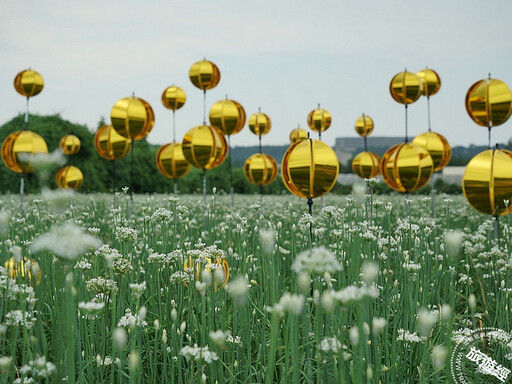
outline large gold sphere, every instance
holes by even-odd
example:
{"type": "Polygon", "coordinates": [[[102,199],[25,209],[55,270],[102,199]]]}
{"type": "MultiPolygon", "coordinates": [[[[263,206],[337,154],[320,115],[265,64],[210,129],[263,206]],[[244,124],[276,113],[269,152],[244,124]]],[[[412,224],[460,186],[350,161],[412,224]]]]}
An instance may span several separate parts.
{"type": "Polygon", "coordinates": [[[17,173],[32,173],[34,169],[31,163],[33,155],[39,153],[48,153],[48,149],[45,140],[39,135],[31,131],[18,131],[7,136],[2,145],[1,152],[2,160],[9,169],[17,173]]]}
{"type": "Polygon", "coordinates": [[[434,166],[434,172],[438,171],[445,167],[449,162],[451,158],[452,153],[451,148],[448,142],[445,137],[438,133],[432,132],[426,132],[417,136],[413,139],[412,144],[416,145],[423,148],[427,150],[432,158],[434,166]]]}
{"type": "Polygon", "coordinates": [[[171,143],[163,146],[158,150],[156,157],[156,165],[160,172],[166,177],[170,179],[177,179],[186,175],[189,171],[191,167],[185,158],[182,149],[182,143],[171,143]]]}
{"type": "Polygon", "coordinates": [[[271,120],[269,116],[264,113],[259,112],[251,115],[248,122],[249,128],[255,135],[266,135],[270,131],[271,127],[271,120]]]}
{"type": "Polygon", "coordinates": [[[201,125],[190,129],[185,135],[182,142],[182,151],[187,161],[194,167],[207,170],[215,167],[219,165],[218,160],[224,156],[224,160],[227,153],[227,146],[225,140],[221,134],[213,127],[205,125],[201,125]]]}
{"type": "Polygon", "coordinates": [[[308,134],[307,131],[299,127],[295,128],[297,129],[292,130],[289,137],[290,139],[291,144],[294,144],[295,142],[303,140],[308,138],[308,134]]]}
{"type": "Polygon", "coordinates": [[[339,173],[339,161],[333,149],[326,144],[318,140],[309,139],[296,142],[289,147],[282,160],[281,167],[282,178],[285,185],[291,193],[302,198],[314,198],[319,197],[329,192],[335,184],[339,173]]]}
{"type": "Polygon", "coordinates": [[[211,127],[215,129],[221,142],[221,146],[222,150],[221,152],[212,165],[211,168],[214,168],[222,164],[227,157],[229,152],[229,148],[228,143],[222,131],[216,127],[211,127]]]}
{"type": "Polygon", "coordinates": [[[423,86],[422,94],[425,96],[431,96],[437,93],[441,86],[441,80],[438,74],[433,70],[429,69],[425,69],[416,73],[416,75],[420,78],[423,86]]]}
{"type": "Polygon", "coordinates": [[[353,159],[352,164],[352,169],[355,174],[362,178],[368,179],[376,177],[380,172],[380,157],[376,154],[372,152],[361,152],[356,155],[353,159]]]}
{"type": "Polygon", "coordinates": [[[242,129],[245,124],[246,118],[246,114],[244,109],[241,104],[233,100],[225,99],[214,103],[210,109],[209,118],[211,125],[221,130],[226,135],[232,135],[237,133],[242,129]]]}
{"type": "Polygon", "coordinates": [[[84,178],[82,173],[80,169],[74,166],[63,166],[58,172],[56,176],[56,182],[58,187],[62,189],[71,189],[78,190],[82,186],[84,178]]]}
{"type": "Polygon", "coordinates": [[[318,132],[322,132],[326,130],[330,127],[332,121],[331,114],[327,110],[320,108],[312,111],[308,114],[307,119],[308,124],[311,130],[318,132]]]}
{"type": "Polygon", "coordinates": [[[115,131],[111,125],[104,125],[99,128],[94,137],[94,145],[97,152],[100,156],[108,160],[113,160],[120,159],[127,155],[131,151],[132,140],[121,135],[115,131]]]}
{"type": "Polygon", "coordinates": [[[491,215],[504,215],[512,211],[512,204],[505,205],[504,200],[512,201],[512,152],[507,150],[491,149],[480,153],[471,159],[467,165],[463,178],[463,192],[469,204],[475,209],[483,213],[491,215]]]}
{"type": "Polygon", "coordinates": [[[30,70],[24,70],[17,74],[14,80],[14,87],[18,93],[23,96],[30,97],[34,96],[38,94],[43,90],[44,86],[44,80],[42,76],[37,72],[29,69],[30,70]]]}
{"type": "Polygon", "coordinates": [[[181,88],[176,86],[171,86],[166,88],[162,94],[162,102],[165,108],[172,110],[177,110],[181,108],[185,104],[186,100],[186,95],[185,91],[181,88]]]}
{"type": "Polygon", "coordinates": [[[355,129],[358,134],[362,137],[366,137],[370,135],[373,131],[374,127],[374,123],[370,116],[364,115],[362,115],[356,120],[355,125],[355,129]]]}
{"type": "Polygon", "coordinates": [[[208,90],[214,88],[219,83],[220,79],[220,72],[217,66],[213,63],[206,60],[195,62],[191,67],[189,73],[189,77],[194,86],[203,90],[208,90]]]}
{"type": "Polygon", "coordinates": [[[133,140],[140,140],[145,138],[153,128],[154,124],[154,114],[152,108],[145,100],[132,96],[118,100],[114,105],[111,112],[111,122],[113,127],[120,135],[133,140]]]}
{"type": "Polygon", "coordinates": [[[243,170],[245,178],[252,184],[265,186],[273,182],[277,175],[278,168],[275,159],[271,156],[267,154],[262,154],[258,153],[249,157],[245,162],[243,170]]]}
{"type": "Polygon", "coordinates": [[[512,94],[507,84],[502,81],[495,79],[486,79],[477,82],[471,86],[466,95],[465,103],[466,109],[470,117],[479,125],[487,127],[492,126],[498,126],[506,122],[510,116],[512,111],[512,94]]]}
{"type": "Polygon", "coordinates": [[[409,72],[400,72],[391,79],[390,86],[390,92],[393,99],[399,103],[404,104],[409,104],[413,103],[419,99],[422,94],[423,90],[423,84],[420,78],[416,74],[409,72]]]}
{"type": "Polygon", "coordinates": [[[77,136],[73,135],[66,135],[61,138],[59,142],[59,147],[64,154],[67,155],[73,155],[79,152],[81,145],[80,139],[77,136]]]}
{"type": "Polygon", "coordinates": [[[383,156],[381,162],[381,172],[384,182],[393,189],[402,192],[412,192],[421,188],[429,181],[433,173],[433,162],[431,157],[427,150],[423,148],[410,143],[402,143],[391,147],[383,156]]]}

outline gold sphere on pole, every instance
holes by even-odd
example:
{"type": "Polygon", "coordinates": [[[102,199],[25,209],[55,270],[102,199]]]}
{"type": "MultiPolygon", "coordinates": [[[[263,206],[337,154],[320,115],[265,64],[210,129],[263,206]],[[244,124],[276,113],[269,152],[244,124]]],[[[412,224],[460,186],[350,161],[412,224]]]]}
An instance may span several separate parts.
{"type": "Polygon", "coordinates": [[[308,134],[307,131],[299,127],[298,127],[291,131],[289,138],[290,138],[291,145],[292,144],[294,144],[296,142],[307,139],[308,138],[308,134]]]}
{"type": "Polygon", "coordinates": [[[191,167],[185,158],[182,149],[182,143],[170,143],[160,147],[156,155],[156,165],[160,172],[166,177],[170,179],[176,179],[184,177],[189,171],[191,167]]]}
{"type": "Polygon", "coordinates": [[[512,204],[505,204],[505,200],[511,201],[512,193],[512,152],[507,150],[499,149],[490,149],[480,153],[471,159],[467,165],[463,178],[462,186],[464,195],[469,204],[475,209],[485,214],[494,215],[505,215],[512,212],[512,204]]]}
{"type": "Polygon", "coordinates": [[[316,132],[322,132],[326,130],[330,127],[332,120],[331,115],[326,109],[318,108],[309,113],[307,117],[307,122],[310,129],[316,132]]]}
{"type": "Polygon", "coordinates": [[[496,79],[484,79],[473,84],[467,92],[465,102],[466,109],[469,115],[474,122],[481,126],[487,127],[498,126],[506,122],[510,116],[512,111],[512,94],[507,84],[500,80],[496,79]]]}
{"type": "Polygon", "coordinates": [[[189,71],[189,77],[194,86],[203,90],[208,90],[214,88],[219,83],[220,79],[220,72],[217,66],[213,62],[205,60],[196,62],[192,65],[189,71]]]}
{"type": "Polygon", "coordinates": [[[6,166],[12,171],[18,173],[32,173],[34,170],[31,161],[34,155],[40,153],[48,153],[48,148],[44,139],[36,133],[31,131],[17,131],[7,136],[2,145],[1,152],[2,159],[6,166]]]}
{"type": "Polygon", "coordinates": [[[84,178],[82,173],[80,169],[75,166],[65,166],[61,168],[58,172],[56,176],[56,183],[59,188],[64,189],[71,189],[78,190],[82,186],[84,178]]]}
{"type": "Polygon", "coordinates": [[[413,103],[419,99],[422,94],[423,90],[423,84],[420,78],[416,74],[409,72],[405,71],[397,74],[393,77],[390,83],[389,87],[392,98],[399,103],[407,105],[413,103]]]}
{"type": "Polygon", "coordinates": [[[281,173],[284,184],[291,193],[302,198],[314,198],[319,197],[329,192],[335,184],[339,173],[339,161],[333,149],[326,144],[318,140],[309,139],[296,142],[289,147],[282,160],[281,167],[281,173]]]}
{"type": "Polygon", "coordinates": [[[370,135],[373,131],[374,127],[374,123],[371,117],[368,116],[363,114],[363,115],[358,118],[355,123],[355,129],[358,134],[362,137],[366,137],[370,135]]]}
{"type": "Polygon", "coordinates": [[[259,112],[250,116],[248,123],[250,131],[256,135],[266,135],[270,131],[271,127],[271,120],[269,116],[264,113],[259,112]]]}
{"type": "Polygon", "coordinates": [[[386,184],[391,188],[400,192],[412,192],[421,188],[428,183],[433,173],[433,162],[431,157],[427,150],[423,148],[410,143],[402,143],[391,147],[383,156],[381,160],[381,175],[386,184]]]}
{"type": "Polygon", "coordinates": [[[140,140],[145,138],[153,128],[154,124],[154,113],[150,105],[144,100],[133,96],[120,99],[114,105],[111,111],[111,122],[113,127],[120,135],[133,140],[140,140]]]}
{"type": "Polygon", "coordinates": [[[68,155],[73,155],[79,152],[81,145],[80,139],[77,136],[73,135],[66,135],[61,138],[59,142],[59,147],[63,153],[63,154],[68,155]]]}
{"type": "Polygon", "coordinates": [[[376,153],[366,151],[358,153],[353,159],[352,162],[352,169],[355,174],[362,178],[368,179],[376,177],[380,172],[380,158],[376,153]]]}
{"type": "Polygon", "coordinates": [[[221,164],[225,161],[227,157],[229,152],[229,148],[228,143],[222,131],[216,127],[211,127],[215,129],[221,142],[221,146],[222,150],[220,154],[214,162],[211,168],[215,168],[221,164]]]}
{"type": "Polygon", "coordinates": [[[94,137],[94,145],[97,152],[100,156],[108,160],[115,160],[120,159],[127,155],[130,152],[132,144],[132,140],[121,135],[115,131],[111,125],[104,125],[99,128],[94,137]]]}
{"type": "Polygon", "coordinates": [[[218,160],[224,156],[224,160],[228,150],[224,137],[213,127],[205,125],[200,125],[189,130],[185,135],[182,142],[182,151],[187,161],[194,167],[206,170],[211,169],[219,165],[218,160]]]}
{"type": "Polygon", "coordinates": [[[413,138],[412,144],[416,145],[423,148],[427,150],[432,158],[434,166],[434,172],[438,171],[445,167],[449,162],[452,155],[452,151],[450,146],[448,142],[445,137],[438,133],[434,132],[425,132],[413,138]]]}
{"type": "Polygon", "coordinates": [[[179,109],[185,104],[186,100],[186,95],[185,91],[181,88],[176,86],[170,86],[163,91],[161,99],[164,106],[166,108],[174,111],[179,109]]]}
{"type": "Polygon", "coordinates": [[[38,94],[43,90],[44,86],[44,80],[42,76],[37,72],[29,69],[30,70],[24,70],[17,74],[14,80],[14,87],[18,93],[23,96],[30,97],[34,96],[38,94]]]}
{"type": "Polygon", "coordinates": [[[436,71],[429,69],[425,69],[415,73],[420,79],[422,83],[423,88],[422,93],[425,96],[431,96],[436,94],[439,90],[441,86],[441,80],[439,76],[436,71]]]}
{"type": "Polygon", "coordinates": [[[232,135],[237,133],[244,127],[246,120],[246,114],[244,109],[241,104],[234,100],[224,99],[226,100],[221,100],[213,104],[209,112],[209,116],[210,124],[220,130],[224,135],[232,135]]]}
{"type": "Polygon", "coordinates": [[[252,155],[245,161],[243,170],[245,178],[252,184],[264,186],[269,184],[273,182],[277,175],[278,168],[275,159],[270,155],[261,153],[257,153],[252,155]]]}

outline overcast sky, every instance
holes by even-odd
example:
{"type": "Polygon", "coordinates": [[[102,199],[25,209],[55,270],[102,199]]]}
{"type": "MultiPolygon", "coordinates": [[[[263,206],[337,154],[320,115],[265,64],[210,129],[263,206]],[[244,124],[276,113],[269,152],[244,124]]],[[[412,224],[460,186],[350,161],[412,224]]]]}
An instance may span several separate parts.
{"type": "MultiPolygon", "coordinates": [[[[164,88],[175,83],[187,92],[187,103],[176,114],[178,141],[190,127],[202,124],[202,92],[193,86],[188,77],[190,65],[204,57],[216,63],[221,71],[221,80],[216,88],[207,92],[207,110],[216,101],[227,96],[241,103],[249,116],[260,108],[272,118],[272,131],[263,138],[263,144],[288,144],[288,133],[298,125],[307,127],[306,116],[319,103],[332,113],[333,124],[321,137],[332,146],[337,136],[357,136],[353,124],[362,111],[375,120],[374,136],[401,136],[404,132],[404,107],[393,100],[389,93],[389,82],[394,75],[405,69],[416,72],[428,66],[438,72],[442,80],[441,90],[431,100],[433,130],[445,135],[452,145],[487,144],[487,130],[473,123],[465,111],[464,100],[466,92],[473,83],[487,77],[488,73],[512,86],[512,1],[446,0],[412,1],[350,0],[306,1],[294,0],[249,1],[237,0],[69,1],[1,0],[0,25],[0,125],[25,111],[25,100],[13,89],[13,79],[18,72],[29,67],[41,73],[46,81],[44,91],[30,100],[30,112],[40,114],[59,114],[69,121],[84,124],[94,131],[101,117],[110,121],[110,110],[117,100],[133,93],[151,103],[155,113],[155,126],[147,138],[150,143],[163,144],[172,140],[172,112],[164,108],[160,99],[164,88]]],[[[409,108],[409,130],[411,137],[427,130],[426,99],[421,98],[409,108]]],[[[493,129],[493,141],[508,141],[512,136],[512,120],[493,129]]],[[[232,138],[232,145],[257,145],[257,138],[246,128],[232,138]]]]}

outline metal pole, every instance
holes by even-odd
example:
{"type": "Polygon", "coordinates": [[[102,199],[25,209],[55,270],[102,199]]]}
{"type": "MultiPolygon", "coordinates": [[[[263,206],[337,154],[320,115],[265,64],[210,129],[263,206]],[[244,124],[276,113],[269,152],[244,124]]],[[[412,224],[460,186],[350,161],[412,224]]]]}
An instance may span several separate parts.
{"type": "Polygon", "coordinates": [[[206,125],[206,90],[204,90],[203,93],[203,124],[206,125]]]}
{"type": "Polygon", "coordinates": [[[131,156],[130,173],[130,197],[129,212],[129,216],[130,220],[132,219],[133,207],[133,174],[134,154],[134,149],[135,141],[132,142],[131,152],[131,156]]]}
{"type": "Polygon", "coordinates": [[[172,118],[173,124],[173,143],[177,142],[176,141],[176,134],[175,130],[176,132],[175,123],[175,110],[173,110],[173,120],[172,118]]]}
{"type": "Polygon", "coordinates": [[[499,238],[499,215],[497,214],[495,215],[494,228],[494,239],[496,243],[498,242],[499,238]]]}
{"type": "Polygon", "coordinates": [[[233,183],[232,166],[231,143],[230,145],[230,135],[228,135],[228,145],[229,161],[228,165],[229,167],[230,187],[231,205],[233,208],[234,204],[234,187],[233,183]]]}
{"type": "Polygon", "coordinates": [[[488,128],[488,149],[491,149],[491,125],[489,125],[488,128]]]}
{"type": "Polygon", "coordinates": [[[24,173],[21,173],[20,178],[20,214],[23,214],[23,207],[24,189],[24,173]]]}
{"type": "Polygon", "coordinates": [[[28,130],[28,126],[29,114],[29,97],[27,97],[26,100],[26,107],[24,123],[24,130],[28,130]]]}
{"type": "Polygon", "coordinates": [[[177,186],[177,179],[175,178],[173,179],[174,185],[174,194],[176,197],[178,193],[177,186]]]}
{"type": "Polygon", "coordinates": [[[405,143],[408,143],[408,106],[409,105],[405,104],[405,143]]]}
{"type": "Polygon", "coordinates": [[[203,202],[206,210],[206,169],[203,169],[203,202]]]}
{"type": "Polygon", "coordinates": [[[431,125],[430,108],[430,98],[428,94],[427,97],[427,101],[428,117],[428,131],[431,132],[431,125]]]}

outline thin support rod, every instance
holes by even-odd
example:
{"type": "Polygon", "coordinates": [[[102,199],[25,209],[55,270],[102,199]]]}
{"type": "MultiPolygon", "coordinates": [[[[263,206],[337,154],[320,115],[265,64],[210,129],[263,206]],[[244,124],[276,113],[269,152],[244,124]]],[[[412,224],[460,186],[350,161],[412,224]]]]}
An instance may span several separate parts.
{"type": "Polygon", "coordinates": [[[364,136],[364,144],[365,152],[369,151],[368,150],[367,141],[367,136],[364,136]]]}
{"type": "Polygon", "coordinates": [[[174,195],[177,196],[178,194],[177,183],[177,179],[175,178],[173,179],[174,187],[174,195]]]}
{"type": "Polygon", "coordinates": [[[431,123],[430,106],[430,98],[431,97],[427,96],[427,103],[428,119],[428,131],[431,132],[431,123]]]}
{"type": "MultiPolygon", "coordinates": [[[[309,207],[309,214],[312,215],[313,198],[308,198],[307,201],[307,203],[309,207]]],[[[312,234],[312,223],[310,223],[309,226],[310,238],[312,242],[313,237],[312,234]]]]}
{"type": "Polygon", "coordinates": [[[321,142],[321,132],[319,132],[319,139],[321,142]]]}
{"type": "Polygon", "coordinates": [[[261,134],[257,135],[259,136],[259,152],[261,155],[262,151],[262,136],[261,134]]]}
{"type": "Polygon", "coordinates": [[[28,126],[29,116],[29,97],[27,97],[26,100],[26,107],[24,123],[24,130],[28,130],[29,124],[28,126]]]}
{"type": "Polygon", "coordinates": [[[263,198],[263,186],[261,185],[259,185],[260,199],[260,215],[262,215],[263,198]]]}
{"type": "Polygon", "coordinates": [[[129,216],[130,220],[132,219],[133,209],[133,186],[134,188],[133,181],[134,160],[134,148],[135,142],[132,142],[131,152],[130,171],[130,197],[129,212],[129,216]]]}
{"type": "Polygon", "coordinates": [[[203,202],[206,210],[206,169],[203,169],[203,202]]]}
{"type": "Polygon", "coordinates": [[[23,214],[23,209],[24,191],[24,173],[21,173],[20,178],[20,214],[24,215],[23,214]]]}
{"type": "Polygon", "coordinates": [[[203,93],[203,124],[206,125],[206,90],[204,90],[203,93]]]}
{"type": "Polygon", "coordinates": [[[116,193],[117,187],[117,172],[116,165],[116,161],[115,158],[112,162],[113,174],[113,187],[112,189],[114,194],[116,193]]]}
{"type": "Polygon", "coordinates": [[[408,106],[409,105],[405,104],[405,143],[408,143],[408,106]]]}
{"type": "Polygon", "coordinates": [[[230,135],[228,135],[228,151],[229,161],[228,165],[229,169],[230,187],[231,205],[233,208],[234,204],[234,187],[233,183],[232,164],[231,146],[230,141],[230,135]]]}
{"type": "Polygon", "coordinates": [[[409,195],[406,191],[405,196],[404,202],[405,204],[405,217],[408,218],[409,218],[409,206],[407,201],[409,196],[409,195]]]}
{"type": "Polygon", "coordinates": [[[491,149],[491,128],[492,128],[490,124],[488,127],[488,149],[491,149]]]}
{"type": "Polygon", "coordinates": [[[431,198],[431,205],[432,217],[435,218],[435,197],[436,195],[434,187],[434,177],[432,177],[430,182],[431,186],[431,194],[430,192],[431,198]]]}
{"type": "Polygon", "coordinates": [[[177,142],[176,141],[176,131],[175,114],[175,110],[173,110],[173,116],[172,120],[173,130],[173,143],[177,142]]]}
{"type": "Polygon", "coordinates": [[[499,215],[495,215],[494,228],[494,239],[496,243],[499,241],[499,215]]]}

